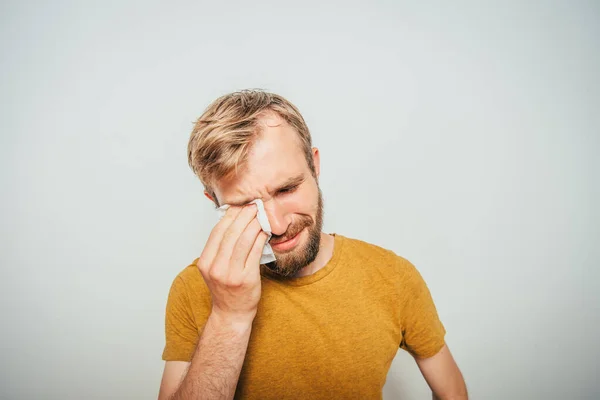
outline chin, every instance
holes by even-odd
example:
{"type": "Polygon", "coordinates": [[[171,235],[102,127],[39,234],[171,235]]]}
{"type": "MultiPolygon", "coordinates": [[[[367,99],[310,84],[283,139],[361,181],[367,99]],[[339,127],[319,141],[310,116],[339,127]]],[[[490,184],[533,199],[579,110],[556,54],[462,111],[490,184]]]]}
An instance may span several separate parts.
{"type": "Polygon", "coordinates": [[[319,250],[320,244],[320,231],[317,235],[313,233],[312,235],[305,233],[309,230],[305,230],[299,235],[302,235],[301,240],[292,250],[282,253],[278,253],[274,251],[277,260],[266,265],[270,271],[283,278],[291,278],[315,260],[319,250]]]}

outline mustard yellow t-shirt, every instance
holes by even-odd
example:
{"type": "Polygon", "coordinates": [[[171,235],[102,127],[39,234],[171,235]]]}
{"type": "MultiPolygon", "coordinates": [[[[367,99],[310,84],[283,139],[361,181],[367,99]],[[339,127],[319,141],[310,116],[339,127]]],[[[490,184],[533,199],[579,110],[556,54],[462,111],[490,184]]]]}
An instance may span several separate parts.
{"type": "MultiPolygon", "coordinates": [[[[333,256],[326,266],[312,275],[283,281],[262,274],[262,293],[235,395],[235,399],[382,399],[382,391],[390,365],[400,346],[421,358],[433,356],[443,347],[445,330],[440,320],[428,289],[420,274],[410,262],[388,250],[357,240],[335,234],[333,256]]],[[[174,279],[169,295],[166,311],[166,345],[162,356],[163,360],[191,361],[200,334],[211,310],[211,295],[194,261],[174,279]]]]}

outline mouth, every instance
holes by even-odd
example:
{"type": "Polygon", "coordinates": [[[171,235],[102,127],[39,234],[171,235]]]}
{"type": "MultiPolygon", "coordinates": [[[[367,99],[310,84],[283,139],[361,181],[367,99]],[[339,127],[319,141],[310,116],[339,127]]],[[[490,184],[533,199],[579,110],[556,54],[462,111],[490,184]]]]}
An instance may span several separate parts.
{"type": "Polygon", "coordinates": [[[285,252],[290,250],[294,248],[299,242],[300,237],[301,233],[306,229],[304,228],[293,237],[287,240],[282,242],[278,242],[274,244],[270,243],[273,250],[277,252],[285,252]]]}

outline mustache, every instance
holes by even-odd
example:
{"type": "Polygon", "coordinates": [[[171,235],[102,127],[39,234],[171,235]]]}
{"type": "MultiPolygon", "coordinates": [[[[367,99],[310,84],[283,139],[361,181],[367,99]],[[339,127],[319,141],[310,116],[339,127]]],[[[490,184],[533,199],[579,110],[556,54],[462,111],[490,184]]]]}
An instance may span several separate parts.
{"type": "Polygon", "coordinates": [[[275,235],[273,234],[269,243],[276,244],[284,242],[289,240],[293,238],[305,228],[311,226],[313,222],[312,217],[306,216],[296,223],[293,223],[283,235],[275,235]]]}

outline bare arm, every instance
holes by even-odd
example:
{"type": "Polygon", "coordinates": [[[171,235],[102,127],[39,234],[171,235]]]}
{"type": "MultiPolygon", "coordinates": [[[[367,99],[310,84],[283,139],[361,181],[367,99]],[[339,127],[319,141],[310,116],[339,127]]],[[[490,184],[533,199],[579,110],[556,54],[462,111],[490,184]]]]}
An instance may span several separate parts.
{"type": "Polygon", "coordinates": [[[415,357],[417,364],[433,393],[433,400],[464,400],[468,399],[466,386],[462,375],[447,346],[446,344],[436,355],[429,358],[419,358],[415,357]]]}
{"type": "Polygon", "coordinates": [[[159,399],[179,400],[186,399],[229,399],[233,398],[245,356],[252,326],[252,321],[235,323],[223,320],[212,313],[208,319],[192,360],[187,371],[179,371],[186,374],[177,391],[169,396],[169,393],[163,393],[163,385],[168,387],[168,382],[161,385],[161,395],[159,399]]]}
{"type": "Polygon", "coordinates": [[[212,232],[197,265],[211,293],[212,299],[212,310],[205,324],[192,359],[191,363],[172,361],[166,363],[158,400],[207,399],[233,399],[247,349],[253,321],[256,314],[261,292],[261,284],[259,264],[262,249],[267,239],[267,235],[263,233],[256,217],[256,205],[239,208],[231,207],[212,232]]]}

